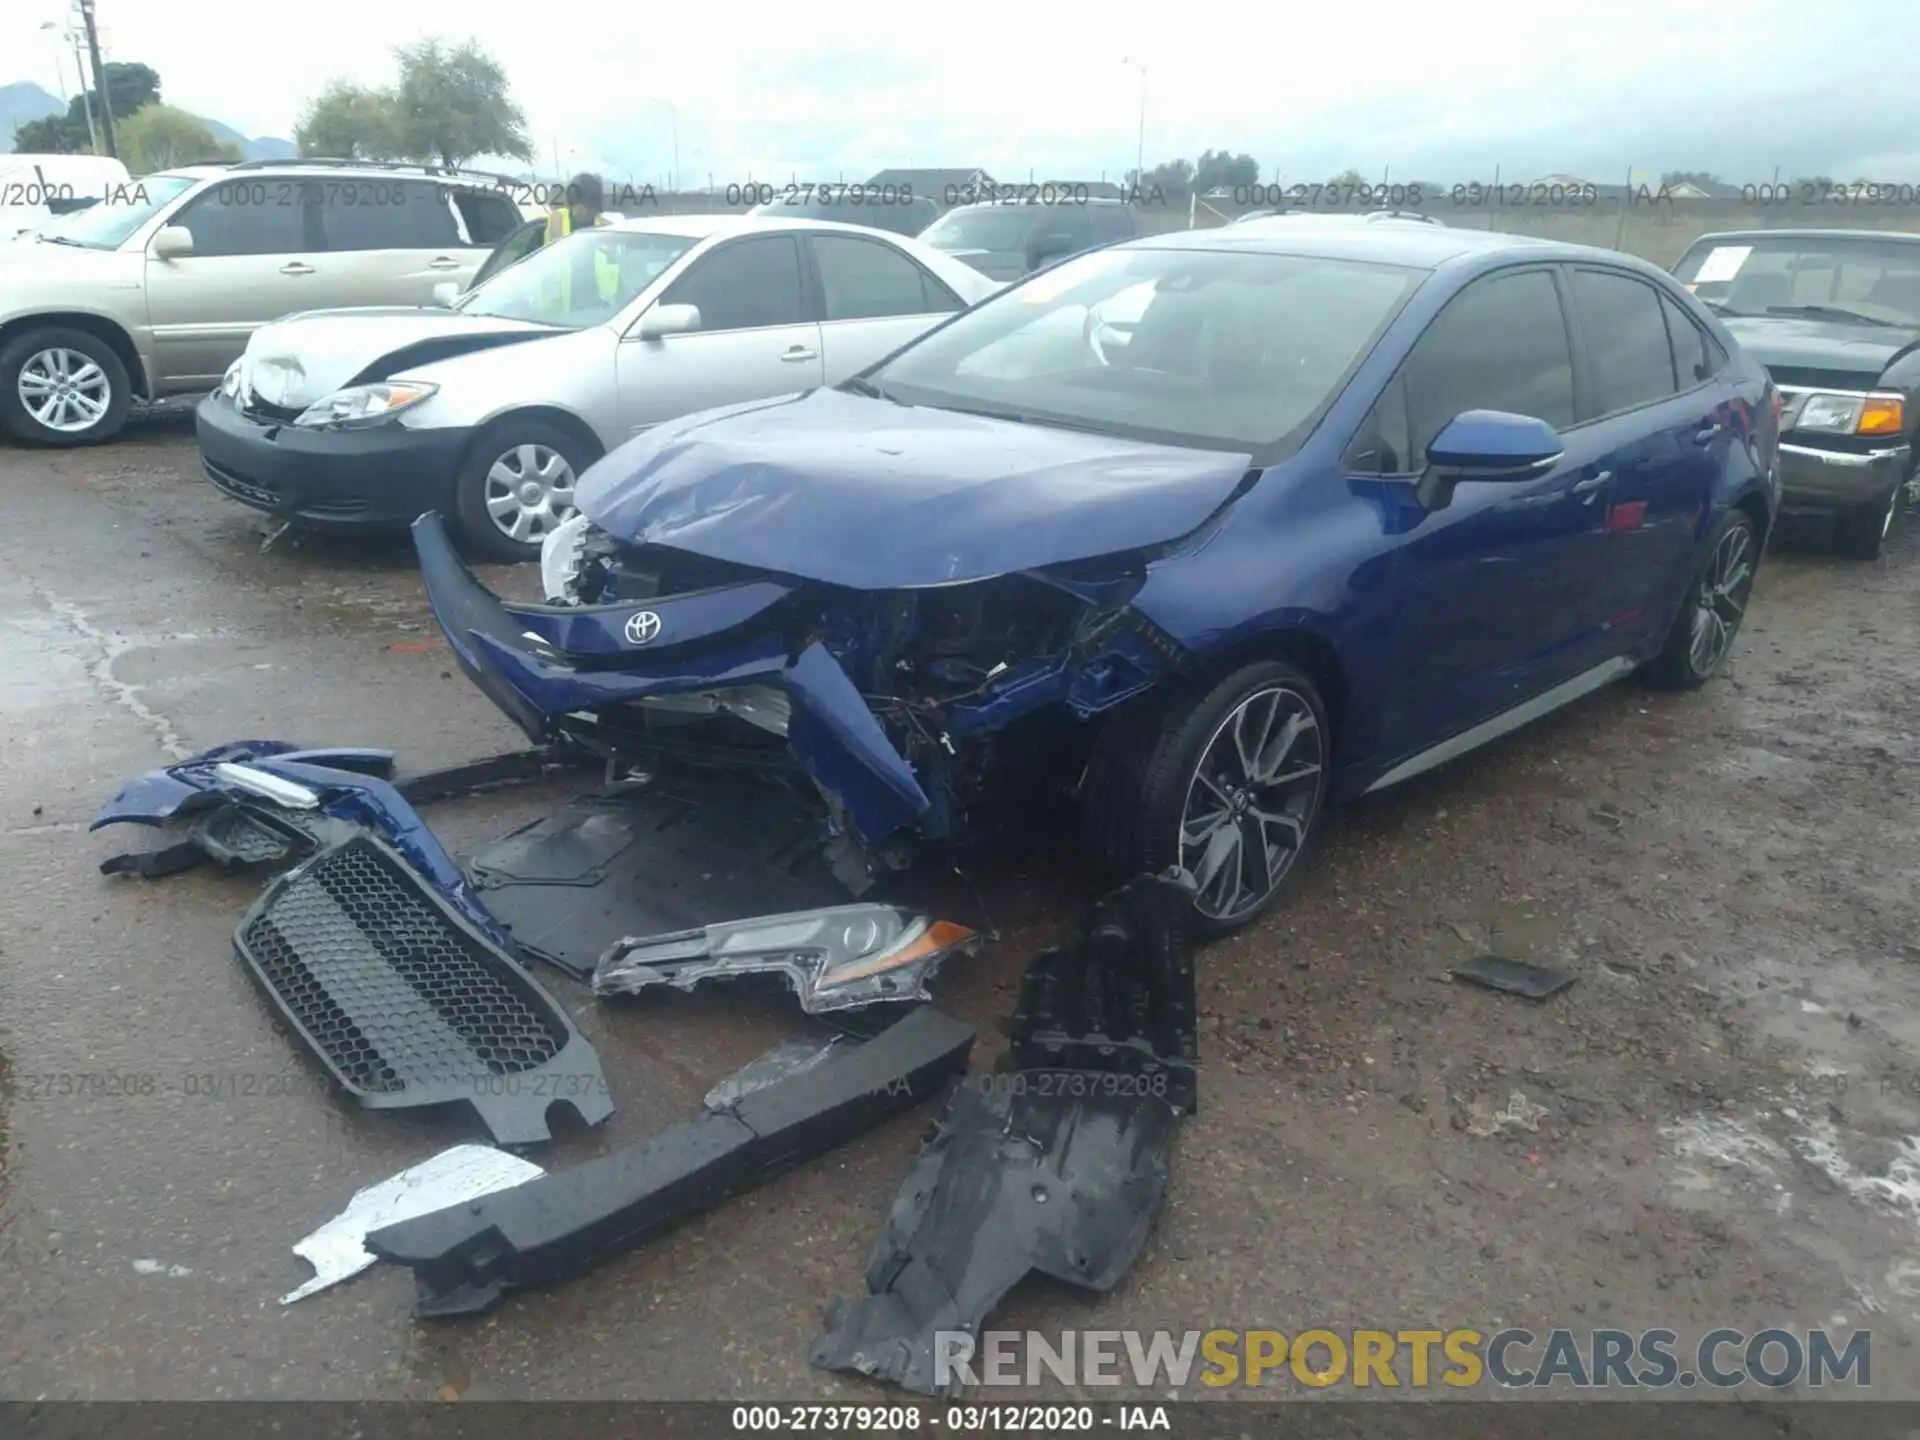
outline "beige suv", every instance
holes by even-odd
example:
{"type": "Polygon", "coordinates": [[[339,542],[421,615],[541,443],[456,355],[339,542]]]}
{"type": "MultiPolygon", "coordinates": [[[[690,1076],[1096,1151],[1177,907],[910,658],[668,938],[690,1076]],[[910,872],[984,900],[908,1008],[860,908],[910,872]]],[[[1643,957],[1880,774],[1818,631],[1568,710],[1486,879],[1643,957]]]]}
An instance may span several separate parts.
{"type": "Polygon", "coordinates": [[[22,440],[66,447],[104,441],[119,431],[131,402],[211,390],[241,353],[255,328],[289,313],[348,306],[429,305],[441,282],[466,283],[500,240],[522,224],[522,212],[510,197],[511,181],[423,167],[306,160],[182,168],[131,180],[86,209],[47,224],[36,238],[0,244],[0,427],[22,440]]]}

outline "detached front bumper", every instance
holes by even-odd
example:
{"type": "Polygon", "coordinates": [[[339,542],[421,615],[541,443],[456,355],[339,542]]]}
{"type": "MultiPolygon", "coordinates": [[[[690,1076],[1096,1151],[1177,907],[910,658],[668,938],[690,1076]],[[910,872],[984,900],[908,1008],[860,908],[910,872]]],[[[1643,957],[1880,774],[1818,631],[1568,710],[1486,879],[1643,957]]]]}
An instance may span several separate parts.
{"type": "Polygon", "coordinates": [[[470,432],[463,429],[412,430],[397,422],[362,429],[320,430],[257,421],[242,413],[230,398],[216,391],[203,399],[196,409],[196,431],[205,476],[229,498],[282,518],[332,525],[404,526],[423,513],[449,505],[457,464],[470,432]]]}
{"type": "Polygon", "coordinates": [[[538,745],[557,739],[565,719],[584,713],[602,721],[645,700],[776,686],[788,700],[785,739],[794,758],[824,793],[840,803],[858,839],[872,847],[915,823],[932,808],[925,791],[834,656],[818,641],[792,646],[779,619],[781,606],[797,586],[774,580],[755,581],[644,601],[584,607],[508,604],[489,592],[461,561],[438,514],[423,514],[411,526],[429,601],[464,673],[538,745]]]}
{"type": "Polygon", "coordinates": [[[1782,480],[1782,509],[1789,513],[1832,513],[1855,510],[1882,504],[1892,489],[1906,477],[1910,463],[1910,447],[1905,444],[1867,452],[1852,453],[1784,442],[1779,446],[1782,480]]]}

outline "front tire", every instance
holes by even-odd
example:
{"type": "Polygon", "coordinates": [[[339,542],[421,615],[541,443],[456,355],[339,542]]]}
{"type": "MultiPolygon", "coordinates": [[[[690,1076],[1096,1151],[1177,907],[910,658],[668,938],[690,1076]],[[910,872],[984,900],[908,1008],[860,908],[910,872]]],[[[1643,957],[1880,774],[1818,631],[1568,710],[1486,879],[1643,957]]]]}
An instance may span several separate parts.
{"type": "Polygon", "coordinates": [[[573,490],[578,476],[596,456],[577,436],[545,420],[508,417],[487,427],[470,447],[457,475],[453,509],[456,529],[465,551],[476,558],[507,563],[538,561],[543,538],[573,513],[573,490]]]}
{"type": "Polygon", "coordinates": [[[1833,540],[1836,553],[1849,558],[1867,561],[1877,561],[1884,553],[1903,512],[1908,482],[1904,480],[1892,488],[1887,496],[1875,504],[1839,517],[1834,522],[1833,540]]]}
{"type": "Polygon", "coordinates": [[[1192,925],[1202,938],[1217,938],[1245,927],[1272,907],[1305,854],[1323,808],[1330,764],[1331,732],[1325,705],[1311,676],[1285,661],[1258,661],[1177,699],[1120,716],[1098,745],[1087,779],[1085,818],[1091,843],[1123,877],[1181,868],[1197,886],[1192,925]]]}
{"type": "Polygon", "coordinates": [[[1682,691],[1700,688],[1719,671],[1732,647],[1749,601],[1760,556],[1759,530],[1754,521],[1743,509],[1730,510],[1716,526],[1658,656],[1644,670],[1648,682],[1660,689],[1682,691]]]}
{"type": "Polygon", "coordinates": [[[65,327],[44,327],[26,331],[0,349],[0,425],[19,440],[40,445],[65,448],[101,443],[114,437],[123,426],[131,399],[128,372],[110,344],[92,333],[65,327]]]}

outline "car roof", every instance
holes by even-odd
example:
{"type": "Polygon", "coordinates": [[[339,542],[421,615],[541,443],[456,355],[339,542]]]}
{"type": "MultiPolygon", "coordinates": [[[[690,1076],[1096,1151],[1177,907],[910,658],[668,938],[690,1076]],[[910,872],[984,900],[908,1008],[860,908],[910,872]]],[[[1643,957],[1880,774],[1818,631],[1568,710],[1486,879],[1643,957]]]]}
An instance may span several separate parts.
{"type": "Polygon", "coordinates": [[[1885,240],[1899,243],[1920,244],[1920,234],[1907,232],[1832,228],[1759,229],[1704,233],[1689,244],[1688,249],[1705,242],[1751,241],[1765,239],[1807,240],[1885,240]]]}
{"type": "MultiPolygon", "coordinates": [[[[1130,202],[1120,198],[1088,196],[1084,198],[1072,197],[1047,200],[1036,198],[1029,200],[990,200],[970,202],[949,207],[947,213],[976,209],[997,209],[1082,208],[1091,206],[1127,208],[1130,202]]],[[[1017,192],[1021,187],[1007,186],[1009,190],[1017,192]]],[[[1046,187],[1025,187],[1029,189],[1042,189],[1046,187]]]]}
{"type": "Polygon", "coordinates": [[[606,229],[682,236],[696,239],[730,234],[792,230],[839,232],[868,237],[876,233],[874,227],[852,223],[753,213],[724,213],[693,215],[653,215],[642,217],[627,217],[611,222],[606,229]]]}
{"type": "Polygon", "coordinates": [[[1595,261],[1645,272],[1665,274],[1653,266],[1623,252],[1520,235],[1419,224],[1321,225],[1295,223],[1295,216],[1264,221],[1143,237],[1114,248],[1214,250],[1235,253],[1261,253],[1335,259],[1344,258],[1432,270],[1457,264],[1478,269],[1504,259],[1556,262],[1595,261]]]}

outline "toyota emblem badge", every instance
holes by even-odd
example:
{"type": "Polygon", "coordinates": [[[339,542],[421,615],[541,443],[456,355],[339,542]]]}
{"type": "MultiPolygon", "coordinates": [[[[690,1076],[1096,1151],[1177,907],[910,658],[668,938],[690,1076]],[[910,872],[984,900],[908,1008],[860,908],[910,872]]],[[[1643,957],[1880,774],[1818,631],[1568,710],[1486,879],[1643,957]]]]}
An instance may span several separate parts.
{"type": "Polygon", "coordinates": [[[639,611],[630,616],[625,623],[624,632],[626,640],[632,645],[643,646],[655,640],[661,631],[662,623],[657,613],[650,611],[639,611]]]}

